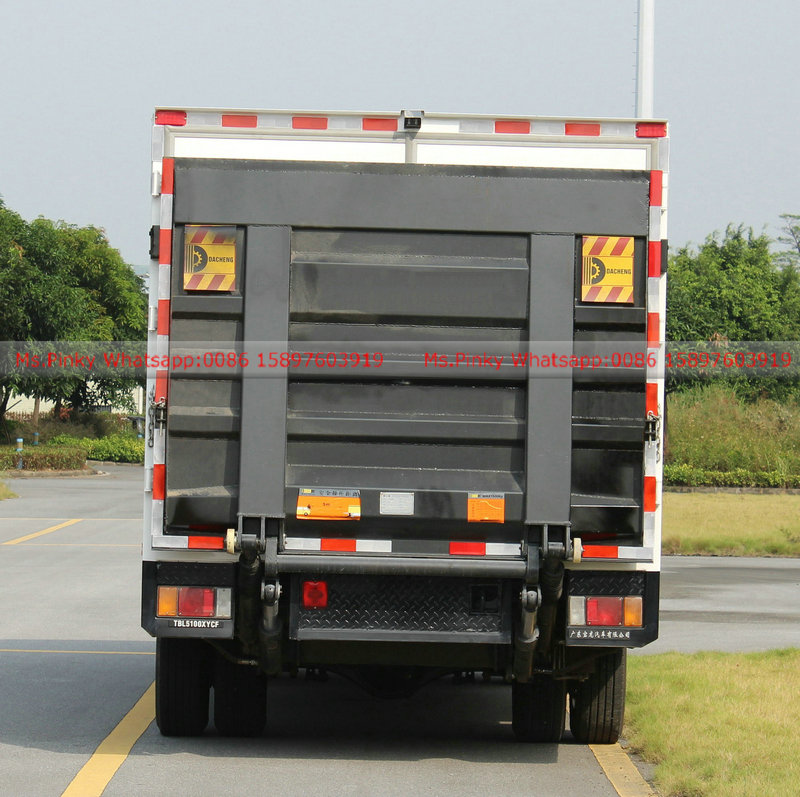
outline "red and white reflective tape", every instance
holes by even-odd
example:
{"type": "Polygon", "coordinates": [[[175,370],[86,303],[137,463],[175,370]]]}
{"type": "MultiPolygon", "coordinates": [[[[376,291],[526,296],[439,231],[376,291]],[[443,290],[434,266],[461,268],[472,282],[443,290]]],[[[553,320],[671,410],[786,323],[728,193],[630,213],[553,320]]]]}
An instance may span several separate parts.
{"type": "Polygon", "coordinates": [[[166,153],[169,157],[425,164],[633,170],[656,169],[657,152],[666,146],[667,123],[658,121],[642,122],[630,119],[576,120],[566,118],[470,116],[429,113],[419,115],[308,111],[304,112],[207,109],[158,109],[155,128],[168,143],[166,153]],[[415,134],[410,140],[403,133],[408,130],[415,134]]]}
{"type": "Polygon", "coordinates": [[[285,537],[283,549],[297,551],[312,551],[374,553],[392,553],[392,544],[390,540],[348,539],[330,538],[285,537]]]}
{"type": "Polygon", "coordinates": [[[221,551],[225,551],[225,537],[217,535],[170,535],[156,534],[153,532],[151,539],[151,546],[155,549],[190,550],[221,551]]]}
{"type": "MultiPolygon", "coordinates": [[[[655,158],[650,174],[650,199],[646,289],[646,309],[647,365],[645,379],[645,417],[663,418],[664,396],[666,277],[662,266],[667,244],[666,210],[668,181],[667,177],[668,141],[665,137],[667,126],[653,126],[648,123],[639,123],[640,130],[663,140],[658,142],[655,158]]],[[[662,490],[663,425],[659,420],[654,441],[645,443],[644,451],[643,494],[643,543],[641,547],[584,543],[581,554],[581,561],[608,561],[653,562],[659,555],[660,545],[662,490]]]]}
{"type": "MultiPolygon", "coordinates": [[[[395,133],[402,129],[402,117],[398,115],[362,115],[354,113],[326,114],[317,112],[235,111],[158,109],[155,116],[156,126],[226,128],[230,130],[249,130],[360,131],[366,133],[395,133]]],[[[637,122],[633,120],[600,120],[596,121],[541,118],[463,118],[447,115],[429,114],[422,117],[418,132],[513,135],[518,136],[555,136],[564,137],[661,139],[667,136],[666,122],[637,122]]]]}
{"type": "Polygon", "coordinates": [[[521,545],[513,543],[503,543],[481,542],[465,541],[461,542],[457,541],[453,541],[449,543],[449,554],[463,556],[467,555],[472,556],[517,556],[521,555],[521,545]]]}
{"type": "MultiPolygon", "coordinates": [[[[151,268],[151,278],[148,335],[148,351],[164,359],[169,353],[171,264],[172,258],[172,231],[174,180],[174,159],[164,157],[164,137],[157,128],[154,134],[153,149],[153,221],[158,231],[158,260],[151,268]]],[[[190,548],[187,537],[164,537],[164,504],[166,497],[166,464],[165,460],[166,432],[163,427],[148,430],[148,438],[153,441],[146,454],[146,492],[150,493],[150,505],[145,512],[146,533],[150,535],[149,544],[155,548],[190,548]]],[[[167,401],[169,377],[167,369],[159,369],[152,375],[148,374],[147,394],[156,404],[167,401]]],[[[179,116],[168,117],[172,122],[179,121],[179,116]]]]}
{"type": "Polygon", "coordinates": [[[643,547],[651,553],[660,546],[662,482],[664,391],[666,294],[666,274],[663,266],[667,253],[668,138],[658,142],[650,176],[649,230],[647,292],[647,362],[645,408],[647,418],[657,418],[656,439],[645,443],[644,460],[643,509],[643,547]]]}
{"type": "MultiPolygon", "coordinates": [[[[284,538],[284,551],[340,552],[365,553],[404,553],[415,555],[407,550],[407,543],[403,547],[403,552],[395,551],[393,540],[358,539],[291,537],[284,538]]],[[[498,543],[478,541],[435,541],[421,544],[420,555],[483,556],[521,556],[521,545],[517,543],[498,543]],[[432,550],[431,545],[435,546],[438,550],[432,550]]]]}
{"type": "Polygon", "coordinates": [[[652,546],[637,547],[587,544],[582,549],[581,561],[603,561],[652,562],[654,550],[652,546]]]}

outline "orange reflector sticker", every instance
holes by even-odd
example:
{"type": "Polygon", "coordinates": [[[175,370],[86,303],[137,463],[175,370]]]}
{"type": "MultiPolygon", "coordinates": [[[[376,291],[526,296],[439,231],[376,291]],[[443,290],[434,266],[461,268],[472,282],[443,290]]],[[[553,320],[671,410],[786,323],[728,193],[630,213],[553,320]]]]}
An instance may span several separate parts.
{"type": "Polygon", "coordinates": [[[185,290],[198,291],[217,291],[228,292],[236,289],[236,227],[231,227],[186,225],[185,232],[184,261],[183,268],[183,286],[185,290]]]}
{"type": "Polygon", "coordinates": [[[322,520],[360,520],[361,514],[360,493],[356,490],[315,489],[307,488],[301,488],[298,496],[296,514],[297,519],[322,520]]]}
{"type": "Polygon", "coordinates": [[[467,500],[467,518],[468,522],[485,522],[504,523],[505,515],[505,501],[503,493],[469,493],[467,500]]]}
{"type": "Polygon", "coordinates": [[[634,239],[630,237],[584,236],[582,247],[582,277],[581,300],[587,302],[633,304],[633,287],[634,239]]]}

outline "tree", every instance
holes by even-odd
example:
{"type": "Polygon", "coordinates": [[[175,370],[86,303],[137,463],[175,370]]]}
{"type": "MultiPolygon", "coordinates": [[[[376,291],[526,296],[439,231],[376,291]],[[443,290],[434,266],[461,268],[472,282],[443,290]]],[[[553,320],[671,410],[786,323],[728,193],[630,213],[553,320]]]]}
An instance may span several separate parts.
{"type": "Polygon", "coordinates": [[[669,266],[668,293],[667,339],[679,341],[708,341],[716,339],[735,341],[785,340],[792,329],[793,319],[787,319],[782,310],[781,282],[771,254],[769,238],[765,235],[754,236],[752,229],[729,226],[721,240],[718,234],[710,235],[696,253],[687,247],[680,249],[672,258],[669,266]]]}
{"type": "Polygon", "coordinates": [[[783,230],[784,234],[778,237],[778,242],[789,248],[777,252],[775,259],[779,275],[779,288],[782,298],[782,309],[788,318],[795,320],[795,332],[789,339],[796,340],[800,336],[797,331],[800,326],[800,215],[790,214],[784,214],[780,216],[784,223],[783,230]]]}
{"type": "MultiPolygon", "coordinates": [[[[91,315],[91,308],[82,292],[65,274],[56,246],[51,254],[52,263],[37,264],[28,254],[32,228],[17,214],[7,209],[0,202],[0,306],[4,307],[0,320],[0,335],[7,341],[57,340],[79,335],[89,322],[91,315]]],[[[25,388],[35,387],[31,381],[13,374],[14,362],[5,363],[0,382],[0,418],[4,413],[13,392],[28,392],[25,388]]]]}
{"type": "MultiPolygon", "coordinates": [[[[29,223],[5,206],[0,198],[0,305],[4,308],[0,318],[0,338],[9,341],[106,341],[143,340],[146,335],[146,303],[142,282],[111,246],[102,231],[93,227],[78,227],[41,218],[29,223]]],[[[0,419],[6,410],[10,396],[15,393],[50,399],[80,409],[87,409],[99,401],[112,404],[128,393],[136,381],[128,378],[105,378],[90,381],[77,376],[48,379],[11,375],[7,366],[0,376],[0,419]]]]}
{"type": "Polygon", "coordinates": [[[795,269],[800,269],[800,215],[794,214],[782,214],[780,217],[784,223],[782,229],[784,234],[778,237],[778,241],[782,244],[788,247],[788,251],[780,252],[778,256],[780,265],[789,264],[795,269]]]}
{"type": "MultiPolygon", "coordinates": [[[[119,252],[111,247],[102,231],[93,227],[80,228],[60,222],[56,224],[45,219],[38,219],[30,224],[32,235],[30,256],[42,263],[48,262],[55,250],[59,252],[67,277],[78,285],[90,310],[88,322],[83,324],[81,341],[128,341],[143,340],[146,336],[146,310],[147,304],[142,282],[124,262],[119,252]]],[[[135,379],[119,377],[94,378],[90,381],[79,377],[68,379],[51,380],[42,396],[79,410],[86,410],[94,406],[119,403],[137,383],[135,379]]]]}
{"type": "MultiPolygon", "coordinates": [[[[730,225],[723,236],[712,234],[696,252],[685,246],[670,259],[668,281],[667,341],[710,343],[725,346],[746,341],[792,341],[800,339],[800,277],[796,269],[789,267],[770,251],[770,239],[764,234],[755,236],[752,229],[730,225]]],[[[737,374],[735,382],[748,395],[768,393],[775,396],[784,396],[795,388],[785,378],[780,385],[759,375],[758,383],[744,380],[744,374],[737,374]]],[[[706,373],[682,373],[684,384],[696,381],[706,373]]],[[[678,384],[670,378],[667,389],[675,388],[678,384]]]]}

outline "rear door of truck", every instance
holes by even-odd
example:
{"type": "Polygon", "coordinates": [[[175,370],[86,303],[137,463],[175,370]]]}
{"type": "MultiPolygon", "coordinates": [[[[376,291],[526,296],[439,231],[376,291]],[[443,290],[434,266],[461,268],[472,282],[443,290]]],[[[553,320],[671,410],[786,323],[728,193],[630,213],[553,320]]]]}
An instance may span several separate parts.
{"type": "MultiPolygon", "coordinates": [[[[582,538],[584,561],[657,569],[656,461],[659,432],[647,427],[663,401],[654,362],[633,359],[631,344],[657,347],[663,316],[659,145],[665,125],[638,128],[633,122],[574,125],[531,120],[425,119],[419,131],[404,132],[402,119],[161,111],[163,156],[156,171],[159,221],[152,349],[170,355],[170,366],[153,373],[149,390],[164,419],[147,462],[153,484],[145,538],[145,557],[224,562],[223,535],[229,529],[277,537],[278,573],[464,576],[524,580],[530,566],[528,551],[534,540],[582,538]],[[593,370],[573,369],[575,355],[606,356],[593,370]]],[[[510,629],[493,625],[494,641],[508,641],[510,629]]]]}

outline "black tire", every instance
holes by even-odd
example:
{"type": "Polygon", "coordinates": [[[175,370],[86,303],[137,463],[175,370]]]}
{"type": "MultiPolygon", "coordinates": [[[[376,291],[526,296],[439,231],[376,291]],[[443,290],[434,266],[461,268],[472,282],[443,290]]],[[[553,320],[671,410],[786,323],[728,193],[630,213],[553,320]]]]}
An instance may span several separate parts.
{"type": "Polygon", "coordinates": [[[523,742],[554,743],[560,741],[564,730],[566,707],[566,683],[562,680],[557,680],[549,676],[538,675],[532,677],[528,683],[512,683],[512,728],[517,740],[523,742]]]}
{"type": "Polygon", "coordinates": [[[235,737],[249,737],[258,736],[263,732],[266,722],[267,677],[254,666],[242,665],[232,662],[217,652],[215,659],[214,680],[214,724],[220,735],[235,737]]]}
{"type": "Polygon", "coordinates": [[[196,736],[202,734],[208,723],[211,651],[206,643],[199,639],[158,638],[156,652],[156,722],[163,736],[196,736]]]}
{"type": "Polygon", "coordinates": [[[587,680],[574,683],[570,689],[570,726],[574,737],[579,743],[598,744],[613,744],[617,742],[621,733],[624,719],[626,688],[626,648],[612,650],[597,659],[595,671],[587,680]]]}

